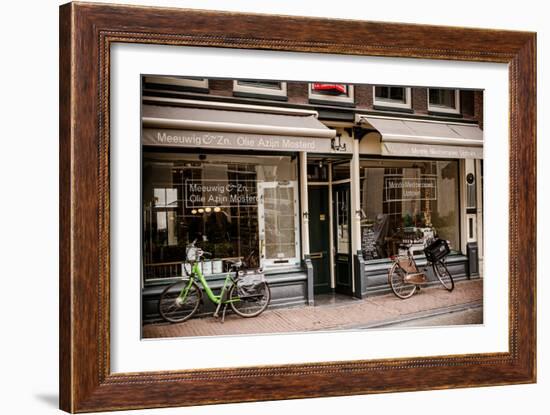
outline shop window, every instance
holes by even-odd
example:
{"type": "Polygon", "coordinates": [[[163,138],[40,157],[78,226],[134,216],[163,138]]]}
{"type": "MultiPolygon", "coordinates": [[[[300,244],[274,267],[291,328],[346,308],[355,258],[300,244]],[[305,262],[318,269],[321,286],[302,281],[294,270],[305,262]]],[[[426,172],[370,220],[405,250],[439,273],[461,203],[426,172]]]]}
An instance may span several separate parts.
{"type": "Polygon", "coordinates": [[[458,114],[460,113],[460,95],[459,90],[451,89],[446,89],[428,88],[428,110],[434,112],[440,112],[458,114]]]}
{"type": "Polygon", "coordinates": [[[282,97],[286,99],[287,93],[287,83],[279,81],[259,80],[234,80],[233,89],[235,94],[244,96],[248,95],[261,96],[263,95],[269,98],[278,97],[282,97]]]}
{"type": "Polygon", "coordinates": [[[403,244],[407,244],[413,254],[421,253],[430,239],[436,236],[449,241],[452,250],[459,249],[459,233],[458,162],[454,160],[441,161],[437,160],[361,160],[361,207],[362,211],[361,232],[363,256],[367,260],[384,259],[403,252],[403,244]]]}
{"type": "Polygon", "coordinates": [[[177,245],[177,236],[175,230],[175,225],[177,201],[177,189],[169,188],[154,188],[153,191],[154,195],[153,204],[153,208],[156,221],[154,224],[156,227],[156,236],[159,243],[168,246],[172,246],[177,245]]]}
{"type": "Polygon", "coordinates": [[[388,86],[373,86],[374,106],[404,109],[412,109],[411,98],[411,88],[388,86]]]}
{"type": "Polygon", "coordinates": [[[349,227],[350,221],[349,213],[350,201],[350,192],[346,190],[336,190],[334,193],[334,200],[335,208],[334,212],[335,216],[334,219],[336,227],[336,252],[339,254],[349,254],[350,248],[350,231],[349,227]]]}
{"type": "Polygon", "coordinates": [[[350,161],[346,161],[344,162],[337,162],[332,164],[332,182],[336,182],[344,180],[349,180],[350,178],[350,161]]]}
{"type": "Polygon", "coordinates": [[[354,89],[353,85],[341,84],[317,83],[309,83],[309,99],[315,101],[321,101],[333,104],[354,104],[354,89]]]}
{"type": "Polygon", "coordinates": [[[330,166],[324,159],[316,159],[308,156],[307,173],[308,182],[327,182],[329,179],[329,173],[328,173],[330,166]]]}
{"type": "Polygon", "coordinates": [[[144,272],[146,281],[161,277],[174,277],[181,273],[181,264],[185,258],[185,247],[195,239],[198,246],[213,254],[212,264],[204,269],[220,272],[227,269],[229,264],[227,259],[250,256],[250,266],[274,267],[300,264],[300,254],[297,191],[297,158],[290,156],[187,154],[159,153],[144,153],[143,168],[143,235],[144,272]]]}
{"type": "Polygon", "coordinates": [[[205,91],[207,92],[209,88],[209,83],[207,78],[183,77],[157,76],[143,76],[145,86],[149,88],[165,89],[169,89],[195,90],[201,92],[205,91]]]}

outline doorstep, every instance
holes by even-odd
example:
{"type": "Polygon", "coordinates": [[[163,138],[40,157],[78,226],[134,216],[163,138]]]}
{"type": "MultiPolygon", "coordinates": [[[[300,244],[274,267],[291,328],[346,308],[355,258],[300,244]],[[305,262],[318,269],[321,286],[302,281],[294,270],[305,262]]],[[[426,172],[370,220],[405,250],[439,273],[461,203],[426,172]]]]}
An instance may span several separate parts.
{"type": "Polygon", "coordinates": [[[454,312],[465,307],[482,307],[483,295],[483,279],[458,281],[453,292],[446,291],[441,285],[422,289],[410,299],[402,300],[392,294],[312,306],[297,307],[285,309],[268,309],[258,317],[245,319],[228,312],[224,322],[211,316],[193,319],[179,324],[160,323],[143,325],[143,338],[164,338],[204,336],[303,332],[361,328],[390,327],[396,323],[413,319],[417,316],[423,317],[454,312]]]}

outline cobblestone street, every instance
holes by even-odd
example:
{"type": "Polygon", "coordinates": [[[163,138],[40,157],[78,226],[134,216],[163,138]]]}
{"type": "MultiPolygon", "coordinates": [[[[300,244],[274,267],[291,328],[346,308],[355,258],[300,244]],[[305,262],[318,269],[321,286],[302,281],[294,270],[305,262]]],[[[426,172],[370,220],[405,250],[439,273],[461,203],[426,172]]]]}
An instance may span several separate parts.
{"type": "Polygon", "coordinates": [[[308,306],[267,310],[258,317],[247,319],[228,313],[224,322],[211,316],[195,319],[178,324],[159,323],[144,325],[143,330],[143,338],[156,338],[202,336],[273,333],[344,329],[361,329],[387,327],[418,327],[440,325],[483,324],[483,279],[476,280],[457,282],[454,291],[448,292],[439,285],[423,289],[412,297],[406,300],[399,299],[393,294],[372,297],[361,300],[347,297],[342,301],[331,301],[325,298],[314,306],[308,306]]]}

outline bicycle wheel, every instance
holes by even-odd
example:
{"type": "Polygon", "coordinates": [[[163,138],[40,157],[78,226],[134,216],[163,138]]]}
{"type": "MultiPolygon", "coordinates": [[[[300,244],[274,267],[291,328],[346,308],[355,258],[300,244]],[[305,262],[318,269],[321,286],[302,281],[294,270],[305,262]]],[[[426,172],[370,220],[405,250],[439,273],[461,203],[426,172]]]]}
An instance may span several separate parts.
{"type": "Polygon", "coordinates": [[[179,323],[188,320],[198,309],[201,299],[202,293],[200,288],[195,281],[191,281],[188,279],[184,279],[173,284],[167,287],[161,294],[158,307],[160,315],[168,322],[179,323]],[[184,295],[186,289],[186,295],[184,295]]]}
{"type": "Polygon", "coordinates": [[[394,294],[398,297],[402,299],[406,299],[412,296],[415,292],[417,288],[417,285],[408,283],[404,281],[406,273],[396,262],[390,269],[388,275],[388,281],[394,294]]]}
{"type": "Polygon", "coordinates": [[[262,313],[268,307],[271,297],[270,289],[268,283],[264,281],[263,282],[253,289],[254,290],[247,289],[246,292],[241,292],[236,281],[232,286],[229,292],[229,300],[232,310],[238,315],[242,317],[255,317],[262,313]]]}
{"type": "Polygon", "coordinates": [[[447,291],[452,291],[454,288],[454,281],[452,277],[445,264],[441,261],[438,261],[432,264],[432,266],[435,274],[441,283],[447,291]]]}

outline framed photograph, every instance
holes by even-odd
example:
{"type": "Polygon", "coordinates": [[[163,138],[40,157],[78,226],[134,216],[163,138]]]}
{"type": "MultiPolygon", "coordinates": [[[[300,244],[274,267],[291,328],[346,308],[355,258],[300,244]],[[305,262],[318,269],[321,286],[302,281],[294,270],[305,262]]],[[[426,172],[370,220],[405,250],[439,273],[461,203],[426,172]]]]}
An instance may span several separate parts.
{"type": "Polygon", "coordinates": [[[115,5],[70,3],[60,7],[60,408],[70,413],[526,383],[536,382],[536,157],[536,37],[534,33],[115,5]]]}

